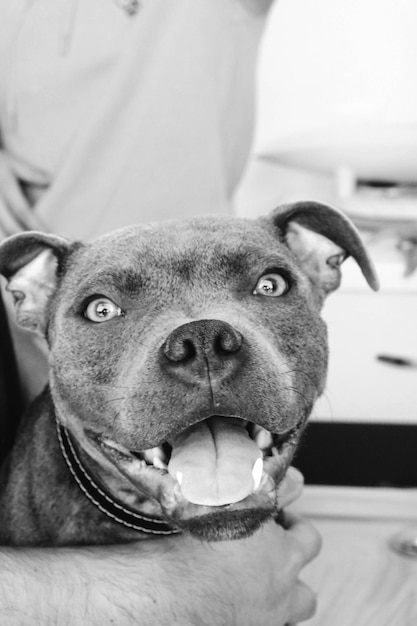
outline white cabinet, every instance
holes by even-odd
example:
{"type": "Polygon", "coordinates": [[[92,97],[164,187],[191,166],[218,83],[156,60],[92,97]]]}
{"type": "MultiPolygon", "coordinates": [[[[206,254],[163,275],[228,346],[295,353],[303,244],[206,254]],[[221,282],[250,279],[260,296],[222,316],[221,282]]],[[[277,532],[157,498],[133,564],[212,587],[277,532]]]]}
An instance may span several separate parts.
{"type": "Polygon", "coordinates": [[[322,314],[328,324],[330,353],[328,383],[325,393],[318,402],[311,420],[352,421],[403,423],[417,423],[417,292],[414,281],[401,283],[401,279],[390,283],[390,278],[384,288],[384,276],[381,276],[383,288],[376,294],[363,287],[355,288],[349,285],[329,297],[322,314]],[[414,361],[414,367],[402,367],[379,362],[376,357],[381,353],[414,361]]]}

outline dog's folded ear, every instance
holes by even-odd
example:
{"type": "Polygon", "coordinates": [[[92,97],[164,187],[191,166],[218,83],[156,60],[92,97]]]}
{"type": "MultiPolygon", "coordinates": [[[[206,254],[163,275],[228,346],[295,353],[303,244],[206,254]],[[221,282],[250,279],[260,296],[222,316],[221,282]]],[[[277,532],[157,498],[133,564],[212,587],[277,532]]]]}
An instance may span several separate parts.
{"type": "Polygon", "coordinates": [[[45,330],[47,316],[46,311],[49,299],[55,290],[58,280],[58,271],[64,258],[73,244],[67,240],[57,236],[30,231],[9,237],[0,244],[0,273],[8,280],[7,289],[12,294],[16,313],[17,322],[22,326],[43,335],[45,330]]]}
{"type": "Polygon", "coordinates": [[[339,287],[341,279],[340,266],[347,257],[352,256],[358,264],[365,278],[372,289],[378,290],[379,282],[372,262],[365,248],[360,235],[353,223],[342,213],[334,208],[322,203],[305,201],[288,204],[280,206],[267,216],[259,219],[268,221],[276,231],[279,239],[287,245],[298,260],[303,270],[324,296],[339,287]]]}

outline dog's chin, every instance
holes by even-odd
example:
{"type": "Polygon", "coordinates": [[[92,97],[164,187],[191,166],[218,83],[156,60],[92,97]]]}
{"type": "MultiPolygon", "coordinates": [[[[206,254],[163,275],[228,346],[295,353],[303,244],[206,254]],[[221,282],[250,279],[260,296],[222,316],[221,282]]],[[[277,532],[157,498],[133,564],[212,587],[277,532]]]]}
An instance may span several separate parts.
{"type": "Polygon", "coordinates": [[[169,458],[161,458],[165,454],[171,454],[166,445],[141,452],[133,451],[107,438],[96,439],[96,444],[103,454],[132,485],[146,500],[146,507],[143,511],[164,519],[175,528],[182,530],[201,540],[214,541],[237,539],[251,535],[269,518],[276,515],[280,508],[277,494],[279,486],[291,461],[305,422],[301,420],[296,426],[282,434],[276,435],[250,423],[242,422],[241,429],[245,429],[249,432],[243,436],[252,438],[251,451],[255,443],[262,463],[258,462],[260,470],[251,490],[250,486],[241,498],[216,500],[206,497],[189,499],[177,479],[168,470],[169,458]]]}
{"type": "Polygon", "coordinates": [[[261,527],[272,515],[271,510],[264,508],[257,509],[229,510],[212,512],[192,518],[186,521],[177,521],[177,526],[182,530],[187,532],[195,538],[204,541],[211,542],[233,540],[245,538],[249,537],[261,527]]]}

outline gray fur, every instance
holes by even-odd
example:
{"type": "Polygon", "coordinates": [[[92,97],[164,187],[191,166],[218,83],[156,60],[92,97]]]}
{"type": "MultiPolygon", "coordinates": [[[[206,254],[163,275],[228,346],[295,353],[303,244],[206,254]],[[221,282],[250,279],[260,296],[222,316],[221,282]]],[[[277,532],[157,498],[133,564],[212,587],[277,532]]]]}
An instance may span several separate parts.
{"type": "MultiPolygon", "coordinates": [[[[338,211],[317,203],[299,203],[278,208],[270,216],[255,220],[209,218],[125,228],[101,238],[92,244],[72,243],[60,238],[31,232],[15,236],[0,244],[0,271],[9,281],[20,323],[46,336],[50,351],[50,384],[23,419],[15,446],[2,472],[0,486],[0,543],[15,545],[56,545],[104,543],[139,539],[138,533],[123,528],[106,517],[84,497],[67,469],[57,443],[55,417],[70,430],[86,465],[108,489],[135,509],[160,516],[191,532],[197,516],[174,508],[168,494],[155,487],[151,500],[111,462],[90,454],[84,438],[91,432],[115,441],[130,450],[141,450],[159,445],[189,426],[214,414],[236,416],[255,422],[273,433],[284,432],[307,420],[314,403],[324,389],[327,366],[327,332],[319,311],[326,295],[340,284],[340,262],[350,254],[356,259],[371,287],[377,288],[377,278],[356,230],[338,211]],[[229,325],[244,339],[240,348],[222,358],[204,347],[204,357],[189,365],[168,360],[162,350],[171,335],[194,323],[201,343],[214,321],[221,329],[229,325]],[[83,317],[88,300],[94,294],[106,295],[124,310],[125,315],[97,325],[83,317]],[[288,293],[276,299],[253,294],[258,278],[267,271],[281,271],[291,284],[288,293]],[[47,249],[44,266],[35,274],[40,284],[32,294],[32,273],[26,274],[31,262],[47,249]]],[[[224,532],[208,531],[206,539],[241,536],[236,513],[224,532]]],[[[222,525],[223,510],[210,517],[213,526],[222,525]]],[[[247,533],[254,531],[249,518],[257,513],[248,511],[247,533]]]]}

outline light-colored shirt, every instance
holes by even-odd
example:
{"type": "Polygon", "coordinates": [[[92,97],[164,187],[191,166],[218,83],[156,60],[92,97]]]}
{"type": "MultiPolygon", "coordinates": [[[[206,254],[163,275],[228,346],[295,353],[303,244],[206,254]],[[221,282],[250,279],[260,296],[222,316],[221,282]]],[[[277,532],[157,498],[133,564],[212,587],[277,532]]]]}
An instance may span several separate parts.
{"type": "Polygon", "coordinates": [[[11,156],[15,173],[39,198],[34,209],[53,232],[66,236],[87,239],[131,223],[202,214],[230,212],[233,192],[246,164],[252,140],[254,108],[254,84],[258,45],[271,0],[140,0],[138,13],[130,17],[122,7],[122,0],[0,0],[0,115],[1,145],[11,156]]]}

